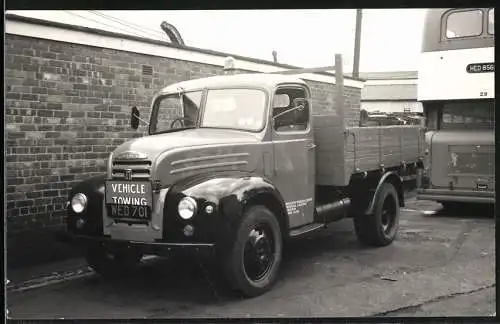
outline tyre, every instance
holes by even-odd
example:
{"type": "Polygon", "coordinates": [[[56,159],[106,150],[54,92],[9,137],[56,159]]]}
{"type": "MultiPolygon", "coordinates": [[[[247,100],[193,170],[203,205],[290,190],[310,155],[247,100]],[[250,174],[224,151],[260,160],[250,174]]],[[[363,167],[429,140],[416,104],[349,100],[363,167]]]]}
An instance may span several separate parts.
{"type": "Polygon", "coordinates": [[[262,206],[253,206],[245,211],[237,232],[235,240],[229,250],[223,262],[224,271],[227,282],[232,290],[245,297],[253,297],[261,295],[270,290],[277,280],[280,264],[281,264],[283,247],[280,226],[276,218],[269,209],[262,206]]]}
{"type": "Polygon", "coordinates": [[[394,186],[389,183],[384,183],[376,199],[373,213],[370,215],[358,214],[354,219],[355,230],[358,240],[363,244],[371,246],[385,246],[393,242],[396,237],[399,225],[400,212],[398,195],[394,186]]]}
{"type": "Polygon", "coordinates": [[[106,278],[118,278],[128,273],[129,273],[139,265],[143,256],[142,253],[132,249],[130,250],[123,250],[115,252],[111,252],[107,251],[103,248],[88,248],[86,255],[86,260],[89,266],[98,274],[106,278]]]}

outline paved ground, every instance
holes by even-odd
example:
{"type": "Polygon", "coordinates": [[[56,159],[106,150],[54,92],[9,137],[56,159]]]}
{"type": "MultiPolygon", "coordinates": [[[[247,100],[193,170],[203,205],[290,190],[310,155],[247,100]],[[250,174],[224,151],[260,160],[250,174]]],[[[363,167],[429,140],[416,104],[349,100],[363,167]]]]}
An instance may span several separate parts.
{"type": "Polygon", "coordinates": [[[438,204],[410,200],[402,215],[399,238],[390,246],[378,249],[361,247],[356,240],[350,219],[333,224],[329,229],[300,239],[291,245],[285,258],[280,280],[272,291],[258,298],[243,300],[219,293],[205,276],[201,268],[172,263],[167,260],[155,260],[144,266],[136,275],[120,281],[110,282],[93,275],[87,275],[85,269],[80,270],[82,274],[62,283],[26,290],[21,287],[7,295],[7,303],[10,317],[16,319],[81,318],[153,318],[176,317],[279,317],[410,316],[489,316],[495,312],[495,254],[494,219],[491,211],[469,210],[454,215],[426,212],[440,209],[438,204]]]}

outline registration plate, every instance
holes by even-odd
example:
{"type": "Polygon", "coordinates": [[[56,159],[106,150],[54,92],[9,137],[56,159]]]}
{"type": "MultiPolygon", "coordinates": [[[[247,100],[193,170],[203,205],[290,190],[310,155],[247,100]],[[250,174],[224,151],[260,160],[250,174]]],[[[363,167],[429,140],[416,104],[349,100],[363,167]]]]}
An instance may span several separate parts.
{"type": "Polygon", "coordinates": [[[476,186],[477,190],[483,191],[488,190],[488,185],[486,184],[476,183],[476,186]]]}
{"type": "Polygon", "coordinates": [[[108,215],[113,218],[129,218],[143,220],[149,220],[151,217],[151,211],[150,207],[145,206],[123,205],[108,205],[108,215]]]}
{"type": "Polygon", "coordinates": [[[142,219],[146,220],[151,218],[152,198],[152,186],[150,182],[140,181],[117,181],[111,180],[106,182],[105,200],[107,207],[108,215],[113,218],[127,218],[142,219]]]}
{"type": "Polygon", "coordinates": [[[467,65],[466,70],[469,73],[494,73],[495,71],[495,63],[475,63],[467,65]]]}

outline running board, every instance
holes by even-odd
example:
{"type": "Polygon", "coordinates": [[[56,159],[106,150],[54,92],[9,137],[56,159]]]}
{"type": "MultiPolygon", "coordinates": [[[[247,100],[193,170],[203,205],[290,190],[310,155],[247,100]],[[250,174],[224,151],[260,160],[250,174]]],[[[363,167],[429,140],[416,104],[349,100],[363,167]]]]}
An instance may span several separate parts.
{"type": "Polygon", "coordinates": [[[294,237],[310,232],[323,228],[326,228],[326,225],[322,223],[311,223],[304,226],[294,229],[290,231],[290,237],[294,237]]]}

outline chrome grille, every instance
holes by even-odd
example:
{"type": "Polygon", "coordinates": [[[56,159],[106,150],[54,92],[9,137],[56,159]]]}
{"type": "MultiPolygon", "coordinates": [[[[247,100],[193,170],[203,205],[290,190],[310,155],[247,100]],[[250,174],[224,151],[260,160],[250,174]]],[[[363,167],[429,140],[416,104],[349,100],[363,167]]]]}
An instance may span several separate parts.
{"type": "Polygon", "coordinates": [[[126,178],[127,170],[130,170],[131,180],[141,180],[146,181],[150,179],[151,161],[147,160],[136,160],[138,161],[128,160],[124,161],[118,160],[114,160],[112,163],[112,179],[119,180],[130,180],[126,178]]]}

